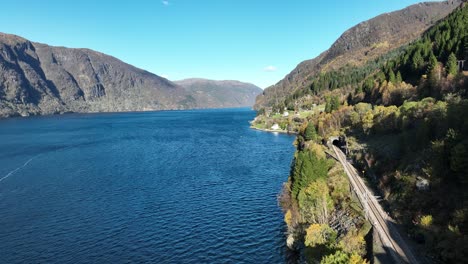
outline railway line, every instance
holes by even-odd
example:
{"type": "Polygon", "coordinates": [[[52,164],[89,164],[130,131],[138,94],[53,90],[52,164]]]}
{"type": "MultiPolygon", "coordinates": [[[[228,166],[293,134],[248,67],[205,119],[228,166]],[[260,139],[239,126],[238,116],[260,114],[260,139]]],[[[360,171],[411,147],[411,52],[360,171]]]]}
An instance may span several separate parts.
{"type": "Polygon", "coordinates": [[[366,212],[366,216],[376,230],[384,246],[389,252],[397,264],[398,263],[413,263],[418,264],[419,262],[409,248],[394,225],[395,221],[391,217],[387,215],[358,174],[357,170],[347,161],[345,155],[340,149],[333,145],[331,147],[336,155],[336,157],[343,167],[350,181],[354,191],[357,195],[361,204],[366,212]]]}

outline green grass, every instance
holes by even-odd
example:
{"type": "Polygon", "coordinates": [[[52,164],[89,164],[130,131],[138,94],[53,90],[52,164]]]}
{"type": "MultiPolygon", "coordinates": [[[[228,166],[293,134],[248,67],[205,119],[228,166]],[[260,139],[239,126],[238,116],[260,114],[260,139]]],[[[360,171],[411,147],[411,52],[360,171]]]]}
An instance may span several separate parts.
{"type": "Polygon", "coordinates": [[[265,128],[265,123],[254,123],[256,124],[252,124],[252,127],[259,129],[265,129],[266,127],[265,128]]]}
{"type": "Polygon", "coordinates": [[[325,105],[323,104],[321,105],[319,105],[310,110],[300,111],[299,113],[299,117],[304,118],[306,118],[316,113],[318,113],[325,110],[325,105]]]}

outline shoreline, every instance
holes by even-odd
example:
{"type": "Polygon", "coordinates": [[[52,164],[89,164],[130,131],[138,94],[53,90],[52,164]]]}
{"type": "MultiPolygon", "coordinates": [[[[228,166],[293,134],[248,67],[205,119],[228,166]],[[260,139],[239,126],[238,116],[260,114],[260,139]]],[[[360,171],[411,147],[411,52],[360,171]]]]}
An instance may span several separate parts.
{"type": "Polygon", "coordinates": [[[133,113],[170,112],[195,111],[210,111],[225,110],[248,109],[253,110],[249,107],[245,107],[241,106],[242,107],[230,107],[208,108],[210,107],[204,108],[194,108],[180,109],[176,108],[172,109],[157,109],[135,110],[109,111],[82,111],[84,112],[76,111],[69,111],[49,113],[27,113],[27,115],[23,115],[18,113],[11,115],[0,115],[0,121],[10,119],[16,118],[20,119],[23,118],[46,117],[60,116],[71,115],[83,115],[106,114],[122,114],[129,113],[127,114],[133,113]]]}
{"type": "Polygon", "coordinates": [[[250,127],[250,128],[256,130],[265,132],[274,133],[278,133],[292,135],[296,135],[299,133],[295,132],[289,132],[284,130],[280,130],[264,129],[258,128],[251,126],[250,127]]]}

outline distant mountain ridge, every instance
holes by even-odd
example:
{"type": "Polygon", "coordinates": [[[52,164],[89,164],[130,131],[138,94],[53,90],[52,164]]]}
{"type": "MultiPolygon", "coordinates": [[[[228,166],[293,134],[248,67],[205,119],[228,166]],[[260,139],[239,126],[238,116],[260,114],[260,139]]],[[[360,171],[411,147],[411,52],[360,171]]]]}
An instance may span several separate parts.
{"type": "Polygon", "coordinates": [[[192,94],[196,101],[204,105],[210,106],[225,107],[248,106],[254,106],[256,96],[262,93],[262,89],[252,84],[231,80],[227,80],[219,81],[196,78],[192,78],[178,81],[175,81],[176,84],[186,89],[186,91],[192,94]]]}
{"type": "MultiPolygon", "coordinates": [[[[0,117],[51,114],[69,112],[109,112],[184,109],[218,107],[238,107],[246,105],[244,101],[238,101],[244,94],[242,90],[230,93],[233,98],[233,102],[229,96],[224,97],[222,102],[205,100],[202,94],[195,94],[188,89],[150,72],[135,67],[110,56],[88,49],[76,49],[61,47],[55,47],[44,44],[33,42],[15,35],[0,33],[0,117]],[[242,96],[235,96],[239,92],[242,96]]],[[[258,87],[256,95],[262,92],[258,87]]]]}
{"type": "Polygon", "coordinates": [[[402,46],[420,37],[422,33],[432,26],[439,20],[445,17],[463,2],[462,0],[453,0],[441,2],[426,2],[413,5],[398,11],[383,14],[364,22],[360,23],[343,33],[333,45],[314,59],[303,61],[283,79],[276,84],[265,89],[263,95],[258,96],[256,101],[255,108],[259,109],[263,107],[271,106],[277,102],[281,101],[298,89],[305,89],[311,85],[312,78],[320,73],[338,69],[346,65],[361,65],[367,62],[402,46]]]}

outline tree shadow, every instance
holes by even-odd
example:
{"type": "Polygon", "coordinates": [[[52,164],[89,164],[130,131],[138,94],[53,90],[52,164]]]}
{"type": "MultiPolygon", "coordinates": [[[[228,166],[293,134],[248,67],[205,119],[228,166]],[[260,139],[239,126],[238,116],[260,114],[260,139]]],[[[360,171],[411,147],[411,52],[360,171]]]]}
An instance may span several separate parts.
{"type": "Polygon", "coordinates": [[[397,263],[393,257],[392,256],[392,255],[397,254],[394,250],[388,247],[384,246],[382,246],[385,252],[384,253],[380,253],[374,254],[374,258],[373,258],[371,263],[380,264],[392,264],[397,263]]]}

